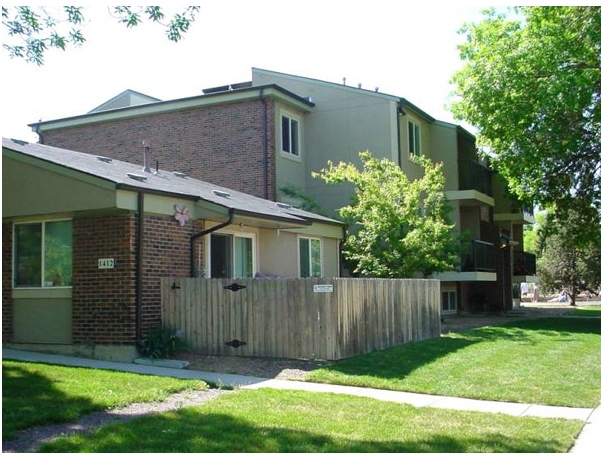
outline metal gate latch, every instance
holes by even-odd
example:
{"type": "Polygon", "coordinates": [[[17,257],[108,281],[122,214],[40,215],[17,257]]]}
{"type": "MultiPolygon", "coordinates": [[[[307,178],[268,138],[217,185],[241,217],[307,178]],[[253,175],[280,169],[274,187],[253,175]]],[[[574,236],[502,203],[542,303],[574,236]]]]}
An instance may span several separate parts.
{"type": "Polygon", "coordinates": [[[234,340],[225,343],[225,345],[230,346],[234,348],[238,348],[241,346],[247,345],[246,344],[246,342],[240,341],[238,339],[234,339],[234,340]]]}
{"type": "Polygon", "coordinates": [[[224,289],[226,289],[236,292],[238,291],[246,288],[246,286],[240,285],[236,283],[233,283],[233,284],[226,286],[224,286],[224,289]]]}

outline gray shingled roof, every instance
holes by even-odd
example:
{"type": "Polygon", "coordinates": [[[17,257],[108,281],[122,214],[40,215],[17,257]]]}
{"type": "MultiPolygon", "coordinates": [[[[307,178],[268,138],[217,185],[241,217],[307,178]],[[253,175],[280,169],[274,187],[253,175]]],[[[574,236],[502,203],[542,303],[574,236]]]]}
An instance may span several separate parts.
{"type": "Polygon", "coordinates": [[[239,214],[286,221],[301,225],[310,225],[313,221],[341,225],[339,221],[288,206],[222,187],[165,170],[161,170],[159,175],[144,172],[142,166],[121,161],[54,147],[12,139],[3,138],[3,148],[93,176],[114,183],[117,188],[179,196],[203,200],[229,209],[233,209],[239,214]],[[146,180],[137,180],[137,175],[146,180]]]}

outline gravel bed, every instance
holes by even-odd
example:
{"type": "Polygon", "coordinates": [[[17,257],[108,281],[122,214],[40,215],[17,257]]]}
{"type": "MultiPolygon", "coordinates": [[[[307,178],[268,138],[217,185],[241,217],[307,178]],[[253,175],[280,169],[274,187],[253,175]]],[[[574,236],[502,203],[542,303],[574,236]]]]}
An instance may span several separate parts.
{"type": "Polygon", "coordinates": [[[186,391],[174,394],[162,402],[135,403],[123,408],[93,413],[84,416],[76,422],[43,426],[38,426],[17,432],[17,439],[2,442],[2,453],[14,453],[35,452],[41,444],[51,441],[59,437],[64,437],[76,434],[89,433],[104,425],[119,422],[123,423],[138,417],[175,410],[185,406],[198,405],[213,399],[221,394],[227,393],[229,391],[214,389],[209,389],[200,391],[186,391]]]}

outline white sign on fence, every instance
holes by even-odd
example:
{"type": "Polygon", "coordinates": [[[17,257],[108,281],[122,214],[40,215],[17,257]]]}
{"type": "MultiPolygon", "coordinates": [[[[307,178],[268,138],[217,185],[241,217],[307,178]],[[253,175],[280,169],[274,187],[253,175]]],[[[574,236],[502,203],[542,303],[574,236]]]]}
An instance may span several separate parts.
{"type": "Polygon", "coordinates": [[[313,286],[313,291],[316,293],[332,293],[333,291],[333,284],[319,284],[313,286]]]}

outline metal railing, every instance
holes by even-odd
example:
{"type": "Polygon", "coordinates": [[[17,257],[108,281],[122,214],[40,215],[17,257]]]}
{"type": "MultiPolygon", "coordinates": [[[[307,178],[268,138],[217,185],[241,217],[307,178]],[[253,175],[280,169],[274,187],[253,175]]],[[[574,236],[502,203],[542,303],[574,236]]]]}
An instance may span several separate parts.
{"type": "Polygon", "coordinates": [[[514,251],[513,271],[514,275],[517,275],[521,276],[526,275],[536,275],[536,255],[527,252],[519,251],[514,251]]]}
{"type": "Polygon", "coordinates": [[[459,186],[459,190],[476,190],[489,196],[493,196],[492,189],[492,172],[484,166],[472,160],[458,160],[459,186]]]}
{"type": "Polygon", "coordinates": [[[465,241],[464,250],[461,261],[461,272],[468,272],[479,271],[482,272],[496,272],[494,253],[494,244],[477,240],[472,240],[470,241],[465,241]]]}

